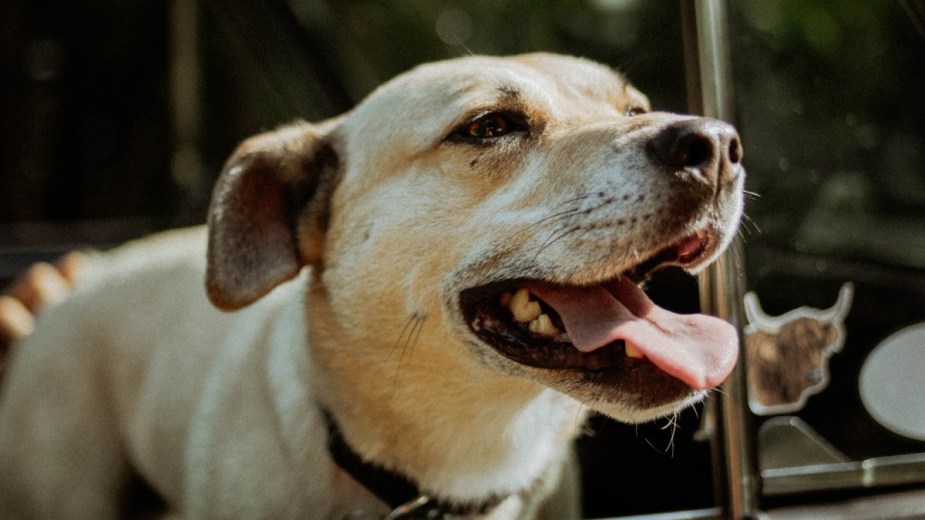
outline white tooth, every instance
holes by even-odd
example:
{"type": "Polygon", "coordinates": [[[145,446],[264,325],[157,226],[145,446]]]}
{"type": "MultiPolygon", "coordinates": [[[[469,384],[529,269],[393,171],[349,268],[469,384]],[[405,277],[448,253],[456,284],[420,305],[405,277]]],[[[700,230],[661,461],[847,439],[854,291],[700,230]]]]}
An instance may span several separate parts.
{"type": "Polygon", "coordinates": [[[637,346],[625,339],[625,352],[627,357],[637,359],[642,359],[646,356],[639,350],[637,346]]]}
{"type": "Polygon", "coordinates": [[[530,300],[530,295],[526,288],[521,288],[515,293],[511,299],[509,307],[513,315],[515,320],[521,323],[528,323],[538,317],[542,312],[541,308],[538,302],[530,300]]]}
{"type": "Polygon", "coordinates": [[[517,307],[522,306],[525,297],[528,297],[524,289],[519,289],[509,298],[506,306],[513,312],[514,308],[517,307]]]}
{"type": "Polygon", "coordinates": [[[529,323],[529,330],[534,333],[549,336],[557,336],[562,333],[558,328],[554,326],[551,320],[547,314],[542,314],[529,323]]]}

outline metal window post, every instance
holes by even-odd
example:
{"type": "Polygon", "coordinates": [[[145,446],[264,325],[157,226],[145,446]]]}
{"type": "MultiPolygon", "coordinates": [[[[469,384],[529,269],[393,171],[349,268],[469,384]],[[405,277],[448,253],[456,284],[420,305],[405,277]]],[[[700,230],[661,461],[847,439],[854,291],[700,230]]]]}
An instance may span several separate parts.
{"type": "MultiPolygon", "coordinates": [[[[709,413],[718,414],[713,423],[718,426],[712,436],[717,479],[716,484],[727,519],[752,519],[758,515],[758,487],[753,440],[746,403],[744,353],[740,352],[739,363],[730,377],[724,384],[709,413]]],[[[725,4],[723,0],[682,0],[682,7],[689,106],[692,112],[732,122],[731,76],[725,4]]],[[[743,296],[745,291],[744,261],[741,241],[737,237],[725,254],[699,276],[701,307],[703,311],[725,319],[737,327],[741,335],[744,324],[743,296]]]]}

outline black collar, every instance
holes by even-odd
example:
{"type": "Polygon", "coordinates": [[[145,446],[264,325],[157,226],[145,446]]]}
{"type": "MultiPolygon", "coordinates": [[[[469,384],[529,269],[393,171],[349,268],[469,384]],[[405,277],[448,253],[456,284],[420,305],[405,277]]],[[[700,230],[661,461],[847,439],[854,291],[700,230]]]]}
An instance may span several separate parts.
{"type": "Polygon", "coordinates": [[[364,461],[346,442],[328,410],[321,410],[328,429],[328,446],[330,454],[336,463],[362,485],[391,508],[392,512],[386,519],[418,518],[439,519],[461,516],[484,514],[502,501],[502,497],[493,497],[482,502],[464,503],[445,501],[420,489],[411,479],[406,476],[383,468],[371,462],[364,461]]]}

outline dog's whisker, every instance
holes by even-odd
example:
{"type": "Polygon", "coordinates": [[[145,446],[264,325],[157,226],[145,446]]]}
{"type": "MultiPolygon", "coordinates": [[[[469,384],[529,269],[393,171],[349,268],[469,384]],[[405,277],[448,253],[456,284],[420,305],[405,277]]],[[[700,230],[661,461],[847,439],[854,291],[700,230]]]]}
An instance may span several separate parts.
{"type": "Polygon", "coordinates": [[[584,194],[571,198],[559,203],[550,209],[555,210],[563,206],[574,203],[584,201],[591,196],[588,194],[584,194]]]}
{"type": "Polygon", "coordinates": [[[574,232],[580,230],[580,226],[570,226],[566,224],[556,229],[541,245],[534,256],[534,261],[550,246],[554,243],[574,232]]]}
{"type": "Polygon", "coordinates": [[[675,452],[675,444],[674,442],[677,431],[680,427],[678,423],[679,417],[678,411],[676,412],[668,419],[668,423],[665,428],[670,428],[670,435],[667,448],[666,446],[666,454],[670,449],[670,457],[674,458],[675,452]]]}
{"type": "Polygon", "coordinates": [[[575,207],[546,217],[540,220],[535,223],[537,225],[543,224],[547,222],[561,218],[566,219],[570,218],[577,215],[584,214],[587,210],[582,210],[581,208],[575,207]]]}
{"type": "Polygon", "coordinates": [[[657,447],[647,438],[643,438],[642,440],[651,448],[655,451],[661,453],[665,453],[657,447]]]}
{"type": "MultiPolygon", "coordinates": [[[[575,216],[582,215],[587,215],[606,206],[611,202],[606,200],[598,204],[583,209],[579,204],[568,210],[567,210],[556,213],[540,220],[535,224],[541,224],[548,221],[560,218],[564,218],[569,219],[575,216]]],[[[591,196],[588,195],[584,195],[562,203],[555,207],[557,208],[573,202],[582,202],[591,196]]]]}
{"type": "Polygon", "coordinates": [[[750,225],[753,231],[753,233],[758,235],[762,234],[760,227],[755,220],[751,218],[749,214],[742,214],[742,220],[743,226],[741,227],[748,229],[750,225]]]}
{"type": "Polygon", "coordinates": [[[423,325],[427,318],[416,313],[411,318],[413,324],[409,332],[403,345],[399,361],[399,368],[402,366],[405,360],[410,358],[413,353],[413,350],[419,339],[423,325]]]}
{"type": "MultiPolygon", "coordinates": [[[[414,349],[418,342],[423,329],[424,324],[427,318],[427,315],[422,316],[418,315],[415,326],[409,335],[409,340],[405,347],[407,351],[407,356],[410,358],[413,354],[414,349]]],[[[404,352],[402,358],[406,357],[404,352]]]]}
{"type": "MultiPolygon", "coordinates": [[[[403,341],[406,335],[410,337],[414,328],[418,318],[416,313],[411,316],[402,329],[398,337],[390,350],[386,360],[387,363],[391,361],[392,357],[403,341]]],[[[401,363],[401,356],[399,360],[399,366],[401,363]]]]}
{"type": "Polygon", "coordinates": [[[667,430],[665,429],[677,427],[678,414],[675,411],[671,416],[665,417],[666,424],[660,428],[663,430],[667,430]]]}
{"type": "Polygon", "coordinates": [[[401,350],[392,377],[392,397],[399,386],[398,381],[406,360],[412,357],[414,348],[419,340],[424,323],[427,319],[427,315],[421,315],[415,312],[406,323],[387,358],[387,362],[392,359],[395,350],[401,350]]]}

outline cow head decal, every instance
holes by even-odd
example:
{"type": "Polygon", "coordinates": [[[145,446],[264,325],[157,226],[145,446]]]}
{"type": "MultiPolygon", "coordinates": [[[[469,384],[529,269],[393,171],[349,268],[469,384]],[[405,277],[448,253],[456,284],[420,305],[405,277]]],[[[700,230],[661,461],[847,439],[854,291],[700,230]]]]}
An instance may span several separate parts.
{"type": "Polygon", "coordinates": [[[844,320],[849,311],[853,295],[853,285],[849,282],[842,286],[836,303],[831,309],[798,308],[776,317],[765,314],[756,295],[749,292],[745,297],[745,309],[749,323],[744,330],[748,385],[749,405],[754,414],[767,415],[792,412],[802,409],[810,396],[823,390],[829,382],[828,363],[829,357],[842,349],[845,338],[844,320]]]}

